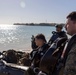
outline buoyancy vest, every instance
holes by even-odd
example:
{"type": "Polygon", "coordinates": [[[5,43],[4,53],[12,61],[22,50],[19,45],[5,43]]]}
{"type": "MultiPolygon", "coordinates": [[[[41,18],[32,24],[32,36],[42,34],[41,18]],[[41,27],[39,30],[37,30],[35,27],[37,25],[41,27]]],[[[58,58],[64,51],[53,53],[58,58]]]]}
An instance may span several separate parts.
{"type": "Polygon", "coordinates": [[[65,41],[68,39],[65,38],[58,38],[54,43],[56,44],[52,44],[54,45],[49,48],[51,49],[48,49],[48,50],[42,58],[40,64],[40,70],[48,74],[48,75],[52,75],[53,72],[57,62],[62,53],[63,49],[65,45],[65,41]]]}

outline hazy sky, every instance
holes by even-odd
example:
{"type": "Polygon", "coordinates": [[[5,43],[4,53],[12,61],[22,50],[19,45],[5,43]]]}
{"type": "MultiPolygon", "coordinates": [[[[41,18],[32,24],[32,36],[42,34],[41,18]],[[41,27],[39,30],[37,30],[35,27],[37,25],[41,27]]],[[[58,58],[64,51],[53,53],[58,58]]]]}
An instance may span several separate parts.
{"type": "Polygon", "coordinates": [[[76,11],[76,0],[0,0],[0,24],[12,24],[18,22],[22,22],[26,23],[27,21],[27,23],[32,22],[36,23],[45,22],[50,22],[48,23],[54,22],[59,23],[63,22],[63,24],[66,20],[66,16],[69,15],[67,14],[73,11],[76,11]]]}

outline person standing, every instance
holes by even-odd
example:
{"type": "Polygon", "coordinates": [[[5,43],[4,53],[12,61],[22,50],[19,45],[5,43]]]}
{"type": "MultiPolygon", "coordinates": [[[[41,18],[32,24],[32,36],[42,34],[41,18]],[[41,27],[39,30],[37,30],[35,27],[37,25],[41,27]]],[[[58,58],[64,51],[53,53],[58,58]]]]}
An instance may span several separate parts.
{"type": "Polygon", "coordinates": [[[68,34],[72,36],[68,43],[64,56],[64,57],[66,61],[65,62],[65,66],[63,75],[76,75],[76,11],[73,11],[75,12],[71,12],[67,17],[66,27],[65,25],[65,27],[68,34]]]}

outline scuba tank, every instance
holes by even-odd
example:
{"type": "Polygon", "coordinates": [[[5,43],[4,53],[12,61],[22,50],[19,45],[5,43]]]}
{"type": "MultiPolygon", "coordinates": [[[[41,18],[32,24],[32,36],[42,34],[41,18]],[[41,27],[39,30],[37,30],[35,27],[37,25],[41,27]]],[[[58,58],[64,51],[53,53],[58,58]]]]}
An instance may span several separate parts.
{"type": "Polygon", "coordinates": [[[61,55],[62,52],[65,45],[65,43],[64,42],[68,39],[64,38],[57,38],[51,46],[47,51],[44,56],[43,56],[41,60],[40,64],[39,68],[40,66],[40,70],[48,75],[52,75],[53,72],[56,65],[58,59],[61,55]]]}

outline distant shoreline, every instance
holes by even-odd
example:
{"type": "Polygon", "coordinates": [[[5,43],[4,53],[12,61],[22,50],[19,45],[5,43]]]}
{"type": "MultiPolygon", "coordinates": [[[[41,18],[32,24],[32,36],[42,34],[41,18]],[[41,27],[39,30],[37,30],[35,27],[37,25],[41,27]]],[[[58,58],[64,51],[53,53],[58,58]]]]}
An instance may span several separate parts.
{"type": "MultiPolygon", "coordinates": [[[[40,24],[36,23],[15,23],[12,25],[19,25],[32,26],[54,26],[59,24],[57,23],[38,23],[40,24]]],[[[64,23],[60,23],[59,25],[64,25],[62,26],[66,25],[64,23]]]]}

